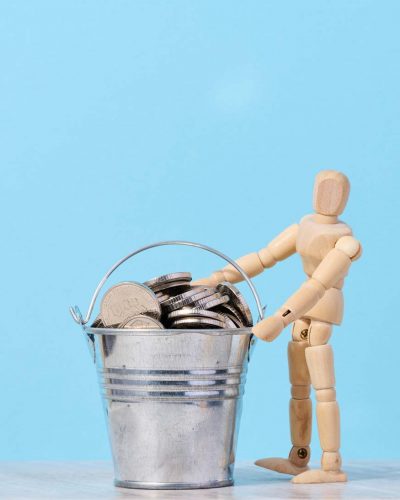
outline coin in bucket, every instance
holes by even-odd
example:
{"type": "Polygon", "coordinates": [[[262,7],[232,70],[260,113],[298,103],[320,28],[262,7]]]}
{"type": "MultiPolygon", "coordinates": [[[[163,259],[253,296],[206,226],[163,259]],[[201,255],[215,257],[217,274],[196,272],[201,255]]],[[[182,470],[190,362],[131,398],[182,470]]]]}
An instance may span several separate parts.
{"type": "Polygon", "coordinates": [[[112,287],[105,293],[101,305],[101,312],[91,327],[140,329],[147,328],[216,328],[225,329],[251,327],[253,322],[250,310],[243,296],[236,287],[228,283],[219,284],[215,287],[192,286],[190,283],[192,279],[191,272],[176,272],[154,278],[142,284],[134,282],[123,282],[112,287]]]}

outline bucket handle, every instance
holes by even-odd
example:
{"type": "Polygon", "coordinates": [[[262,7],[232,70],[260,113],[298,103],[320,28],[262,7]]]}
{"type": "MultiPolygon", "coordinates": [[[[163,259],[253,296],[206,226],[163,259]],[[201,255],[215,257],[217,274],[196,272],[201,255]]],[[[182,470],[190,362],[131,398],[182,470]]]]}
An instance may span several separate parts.
{"type": "Polygon", "coordinates": [[[86,325],[89,321],[96,301],[101,289],[110,276],[119,266],[132,257],[142,252],[156,247],[174,245],[188,246],[202,249],[220,257],[232,265],[242,276],[247,283],[254,297],[259,315],[258,321],[262,320],[264,316],[264,309],[261,304],[259,296],[251,280],[242,268],[233,260],[221,252],[203,244],[187,241],[163,241],[144,246],[132,252],[115,263],[106,273],[99,283],[93,295],[85,319],[82,315],[78,306],[70,307],[70,312],[75,322],[82,326],[86,325]]]}

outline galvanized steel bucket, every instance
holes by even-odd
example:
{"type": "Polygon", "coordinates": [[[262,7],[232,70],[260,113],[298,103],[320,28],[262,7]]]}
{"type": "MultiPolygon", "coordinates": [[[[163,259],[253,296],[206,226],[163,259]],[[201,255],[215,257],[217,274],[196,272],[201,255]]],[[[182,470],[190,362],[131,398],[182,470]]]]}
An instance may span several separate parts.
{"type": "Polygon", "coordinates": [[[255,341],[250,328],[226,330],[167,330],[140,330],[91,328],[84,326],[89,322],[97,296],[107,279],[123,262],[143,251],[163,245],[182,245],[200,248],[222,257],[240,272],[252,291],[258,308],[259,320],[263,318],[263,309],[254,286],[244,271],[231,259],[218,251],[204,245],[183,241],[166,241],[143,247],[120,260],[107,272],[95,290],[87,315],[83,318],[77,306],[70,309],[74,320],[83,327],[98,373],[115,470],[115,485],[128,488],[167,489],[209,488],[232,485],[236,445],[241,413],[242,399],[250,350],[255,341]]]}

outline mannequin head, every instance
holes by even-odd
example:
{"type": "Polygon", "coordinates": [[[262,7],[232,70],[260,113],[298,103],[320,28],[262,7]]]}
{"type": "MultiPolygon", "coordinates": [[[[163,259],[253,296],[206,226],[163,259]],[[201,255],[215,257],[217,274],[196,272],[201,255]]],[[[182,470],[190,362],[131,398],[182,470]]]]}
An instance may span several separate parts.
{"type": "Polygon", "coordinates": [[[323,170],[318,173],[315,179],[313,198],[313,207],[316,213],[328,216],[338,216],[343,212],[348,200],[350,185],[348,178],[343,173],[332,170],[323,170]]]}

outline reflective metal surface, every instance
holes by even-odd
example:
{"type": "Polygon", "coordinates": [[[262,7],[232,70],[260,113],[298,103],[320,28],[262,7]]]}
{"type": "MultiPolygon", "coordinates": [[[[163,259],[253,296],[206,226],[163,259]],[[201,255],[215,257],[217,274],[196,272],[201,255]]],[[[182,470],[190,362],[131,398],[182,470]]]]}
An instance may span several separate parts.
{"type": "Polygon", "coordinates": [[[199,248],[215,254],[227,261],[240,272],[253,293],[261,321],[264,311],[258,295],[250,279],[235,261],[211,247],[187,241],[165,241],[145,246],[131,253],[113,265],[99,283],[93,295],[85,319],[77,306],[70,308],[71,316],[83,328],[93,360],[97,367],[114,463],[115,485],[130,488],[168,489],[207,488],[232,485],[233,481],[233,470],[244,386],[250,352],[255,340],[250,328],[185,330],[89,328],[85,326],[89,321],[99,292],[111,274],[128,259],[148,249],[166,245],[181,245],[199,248]]]}
{"type": "Polygon", "coordinates": [[[219,487],[232,484],[236,445],[247,366],[251,329],[214,330],[117,330],[90,328],[85,331],[95,337],[97,367],[115,469],[115,485],[133,488],[174,489],[219,487]]]}

